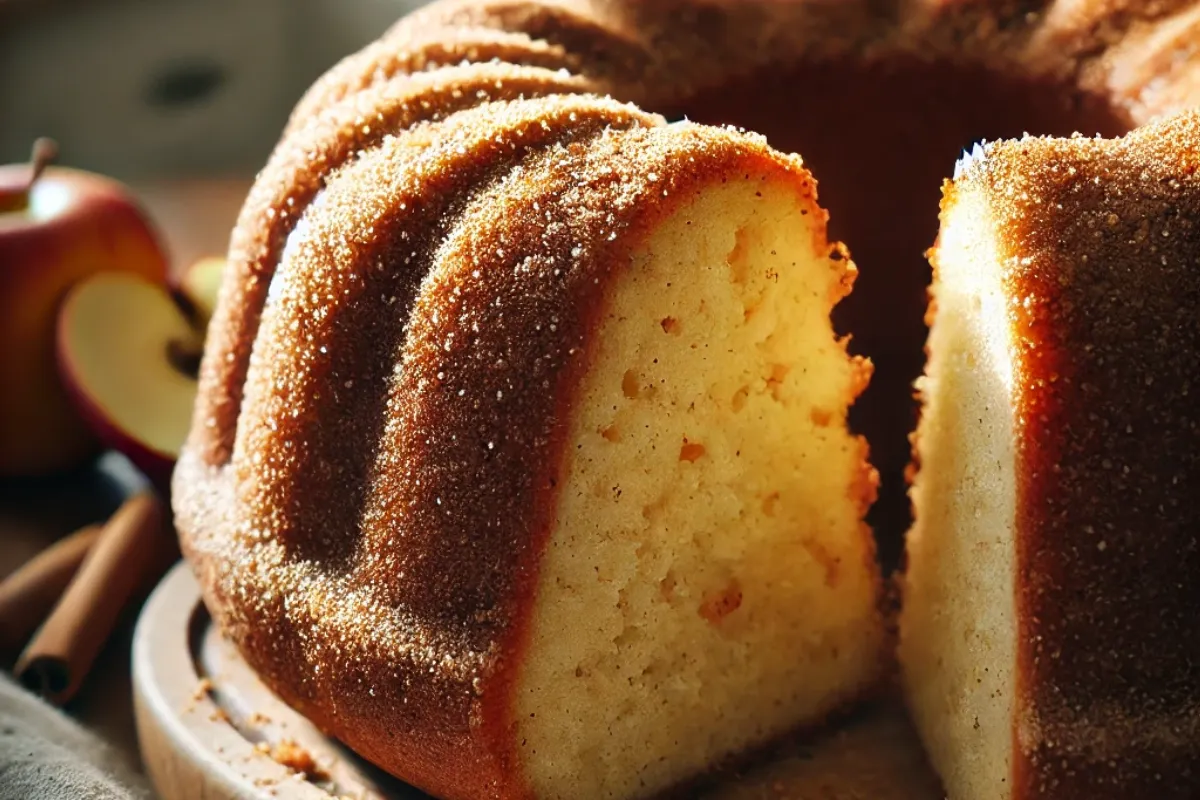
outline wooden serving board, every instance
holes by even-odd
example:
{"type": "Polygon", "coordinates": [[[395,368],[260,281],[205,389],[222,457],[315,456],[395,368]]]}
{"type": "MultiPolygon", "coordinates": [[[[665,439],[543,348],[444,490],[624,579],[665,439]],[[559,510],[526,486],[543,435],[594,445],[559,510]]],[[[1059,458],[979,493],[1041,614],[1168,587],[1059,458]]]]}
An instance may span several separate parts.
{"type": "MultiPolygon", "coordinates": [[[[229,642],[221,637],[201,603],[198,588],[186,565],[179,565],[166,577],[145,606],[136,630],[133,655],[134,696],[139,739],[145,766],[163,800],[330,800],[407,800],[426,796],[372,766],[327,737],[285,705],[260,682],[229,642]],[[287,767],[275,758],[293,763],[296,755],[310,756],[318,767],[310,777],[287,767]]],[[[939,800],[943,796],[904,714],[894,705],[884,705],[862,711],[826,734],[782,743],[767,760],[704,790],[700,796],[716,800],[939,800]]]]}

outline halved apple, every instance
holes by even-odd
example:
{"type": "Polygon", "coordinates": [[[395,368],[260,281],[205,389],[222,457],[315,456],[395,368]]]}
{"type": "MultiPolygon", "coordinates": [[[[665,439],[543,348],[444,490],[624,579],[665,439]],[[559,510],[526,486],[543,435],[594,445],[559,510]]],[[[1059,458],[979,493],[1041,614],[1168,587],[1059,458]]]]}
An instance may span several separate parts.
{"type": "Polygon", "coordinates": [[[193,324],[201,331],[206,330],[215,308],[222,278],[227,261],[223,256],[209,256],[197,260],[183,270],[173,287],[173,293],[192,319],[193,324]]]}
{"type": "Polygon", "coordinates": [[[86,421],[107,445],[122,452],[158,486],[166,486],[189,426],[196,393],[196,370],[203,341],[164,285],[133,276],[113,273],[95,275],[72,288],[58,313],[57,356],[62,380],[86,421]]]}

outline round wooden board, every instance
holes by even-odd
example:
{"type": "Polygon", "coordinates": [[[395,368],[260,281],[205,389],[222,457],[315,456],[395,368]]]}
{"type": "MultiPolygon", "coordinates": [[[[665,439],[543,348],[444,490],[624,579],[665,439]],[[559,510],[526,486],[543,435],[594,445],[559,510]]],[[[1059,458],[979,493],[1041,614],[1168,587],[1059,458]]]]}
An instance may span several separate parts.
{"type": "MultiPolygon", "coordinates": [[[[359,800],[408,800],[426,796],[377,769],[321,733],[272,694],[217,631],[200,600],[198,588],[187,565],[179,565],[164,580],[145,606],[135,634],[133,665],[135,707],[139,739],[145,766],[163,800],[328,800],[332,797],[359,800]],[[287,752],[312,756],[320,774],[307,777],[283,765],[287,752]]],[[[708,788],[701,796],[718,800],[939,800],[943,796],[906,718],[895,706],[885,705],[860,712],[820,738],[798,738],[773,749],[771,757],[708,788]]]]}

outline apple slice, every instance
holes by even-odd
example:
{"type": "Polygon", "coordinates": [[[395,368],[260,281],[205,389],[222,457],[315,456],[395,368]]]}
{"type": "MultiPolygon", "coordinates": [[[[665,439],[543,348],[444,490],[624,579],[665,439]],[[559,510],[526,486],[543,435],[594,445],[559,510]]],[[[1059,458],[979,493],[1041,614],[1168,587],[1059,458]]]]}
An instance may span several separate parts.
{"type": "Polygon", "coordinates": [[[174,293],[177,299],[188,312],[195,326],[202,331],[206,330],[215,308],[222,278],[227,260],[220,256],[208,256],[195,261],[183,271],[174,287],[174,293]]]}
{"type": "Polygon", "coordinates": [[[83,417],[105,444],[123,453],[157,485],[166,486],[189,427],[197,388],[195,374],[203,341],[164,286],[128,274],[100,273],[73,287],[63,303],[58,317],[57,352],[60,375],[83,417]]]}

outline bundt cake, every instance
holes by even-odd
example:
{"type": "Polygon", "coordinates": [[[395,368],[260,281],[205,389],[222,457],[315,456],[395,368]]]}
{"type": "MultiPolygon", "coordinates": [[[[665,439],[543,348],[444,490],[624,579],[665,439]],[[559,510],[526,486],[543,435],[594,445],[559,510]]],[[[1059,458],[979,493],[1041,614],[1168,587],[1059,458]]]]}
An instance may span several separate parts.
{"type": "MultiPolygon", "coordinates": [[[[255,182],[230,240],[229,268],[209,331],[193,428],[174,477],[174,504],[182,543],[215,619],[279,696],[363,755],[421,789],[446,797],[638,798],[662,792],[795,728],[811,727],[875,688],[889,664],[880,572],[896,565],[910,517],[905,476],[917,409],[911,386],[924,365],[927,247],[937,234],[937,187],[964,144],[1024,133],[1117,135],[1200,100],[1200,4],[1187,0],[734,2],[730,0],[440,0],[412,14],[322,77],[299,102],[272,157],[255,182]]],[[[1162,668],[1184,698],[1200,697],[1182,659],[1162,668]]],[[[1083,161],[1093,146],[1070,138],[1062,147],[1083,161]]],[[[907,590],[923,582],[915,546],[907,590]]]]}
{"type": "Polygon", "coordinates": [[[900,646],[905,688],[928,751],[952,798],[1191,798],[1200,796],[1200,516],[1194,491],[1200,483],[1200,415],[1194,395],[1200,374],[1200,113],[1195,111],[1112,140],[1027,138],[990,145],[963,159],[945,190],[935,266],[928,372],[921,382],[924,409],[916,437],[915,525],[909,536],[900,646]]]}

